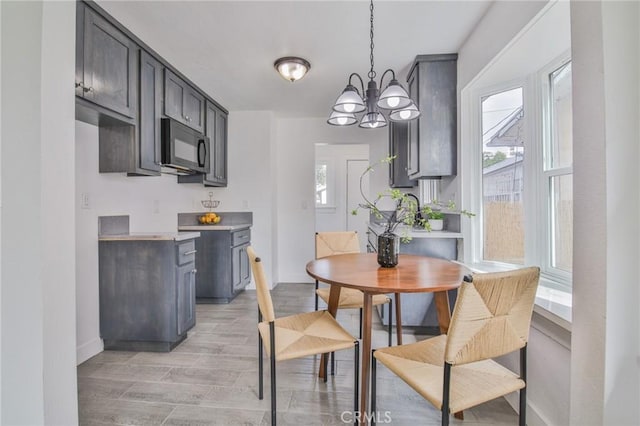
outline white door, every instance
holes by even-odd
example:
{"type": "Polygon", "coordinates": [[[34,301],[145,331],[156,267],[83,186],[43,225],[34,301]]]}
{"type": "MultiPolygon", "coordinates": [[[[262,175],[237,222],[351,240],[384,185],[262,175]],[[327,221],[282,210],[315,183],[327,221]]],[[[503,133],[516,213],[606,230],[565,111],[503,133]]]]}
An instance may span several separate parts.
{"type": "MultiPolygon", "coordinates": [[[[367,236],[367,224],[369,220],[369,210],[359,208],[357,216],[350,213],[360,204],[364,202],[361,192],[361,185],[360,178],[369,165],[369,160],[347,160],[347,216],[346,220],[347,226],[347,230],[354,230],[358,232],[361,252],[366,252],[367,236]]],[[[362,179],[362,190],[367,197],[369,197],[369,175],[367,172],[362,179]]]]}

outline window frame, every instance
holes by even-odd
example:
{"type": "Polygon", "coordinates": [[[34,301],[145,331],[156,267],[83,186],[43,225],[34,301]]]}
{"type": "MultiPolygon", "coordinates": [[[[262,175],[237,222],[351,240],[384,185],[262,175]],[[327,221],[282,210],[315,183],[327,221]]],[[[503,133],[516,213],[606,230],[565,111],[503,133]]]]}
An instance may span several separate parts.
{"type": "Polygon", "coordinates": [[[543,131],[542,138],[542,159],[538,166],[539,172],[539,186],[545,191],[539,191],[539,197],[538,202],[543,209],[541,213],[547,219],[542,223],[544,239],[540,242],[545,248],[540,254],[540,263],[542,274],[562,290],[572,292],[572,273],[553,266],[553,217],[552,213],[553,203],[553,198],[552,178],[570,175],[573,176],[573,160],[571,166],[552,167],[552,145],[554,140],[552,124],[553,102],[551,91],[551,75],[572,61],[570,50],[565,52],[541,68],[537,74],[537,79],[540,85],[539,93],[541,97],[540,102],[542,114],[541,127],[543,131]]]}
{"type": "Polygon", "coordinates": [[[507,270],[522,267],[519,265],[483,259],[484,233],[483,229],[482,170],[482,102],[486,97],[522,86],[523,106],[525,117],[524,133],[525,141],[523,199],[525,214],[524,226],[525,232],[525,265],[540,265],[542,280],[546,287],[570,293],[572,292],[572,273],[552,267],[551,224],[551,191],[550,183],[553,176],[562,176],[574,172],[572,167],[549,169],[547,165],[550,130],[550,89],[549,75],[571,60],[570,51],[567,51],[538,70],[523,77],[484,87],[475,87],[463,92],[461,96],[461,114],[467,114],[467,124],[461,127],[462,153],[461,164],[466,173],[462,178],[462,203],[478,216],[463,232],[465,243],[463,248],[465,262],[485,271],[507,270]]]}

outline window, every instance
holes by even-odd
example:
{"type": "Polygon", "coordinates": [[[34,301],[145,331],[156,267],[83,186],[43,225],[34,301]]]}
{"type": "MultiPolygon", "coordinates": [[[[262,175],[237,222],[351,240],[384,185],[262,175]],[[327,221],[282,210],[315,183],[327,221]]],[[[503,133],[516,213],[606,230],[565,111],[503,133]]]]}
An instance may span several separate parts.
{"type": "Polygon", "coordinates": [[[524,207],[523,203],[524,177],[523,170],[524,148],[524,117],[522,87],[520,87],[487,96],[482,99],[482,210],[483,260],[524,265],[524,207]]]}
{"type": "Polygon", "coordinates": [[[479,214],[480,221],[471,232],[471,263],[483,263],[486,268],[505,268],[539,264],[549,287],[570,292],[572,265],[573,216],[572,119],[571,62],[565,58],[561,61],[557,60],[516,82],[492,87],[486,90],[477,90],[473,96],[477,106],[471,111],[479,117],[474,129],[472,160],[475,164],[468,171],[473,175],[468,182],[474,195],[468,207],[479,214]]]}
{"type": "Polygon", "coordinates": [[[317,159],[315,167],[316,195],[316,199],[315,203],[316,207],[321,209],[328,208],[335,208],[335,167],[332,159],[324,158],[326,159],[317,159]]]}
{"type": "Polygon", "coordinates": [[[547,109],[546,120],[545,150],[544,169],[543,173],[544,185],[548,190],[547,198],[548,203],[549,228],[547,246],[548,260],[548,272],[561,275],[572,271],[573,205],[572,188],[573,184],[572,175],[572,111],[571,62],[566,62],[550,73],[545,73],[547,80],[545,105],[547,109]]]}
{"type": "Polygon", "coordinates": [[[315,170],[316,190],[316,206],[327,206],[327,164],[316,164],[315,170]]]}

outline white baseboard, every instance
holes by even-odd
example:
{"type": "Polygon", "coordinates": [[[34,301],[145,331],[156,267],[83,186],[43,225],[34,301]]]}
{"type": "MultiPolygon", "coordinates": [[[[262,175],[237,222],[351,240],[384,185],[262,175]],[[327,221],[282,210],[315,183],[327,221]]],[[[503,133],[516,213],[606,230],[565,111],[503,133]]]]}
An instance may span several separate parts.
{"type": "MultiPolygon", "coordinates": [[[[536,406],[527,401],[526,422],[528,426],[546,426],[550,424],[550,423],[546,421],[539,411],[536,406]]],[[[515,393],[511,393],[505,396],[505,398],[509,404],[517,413],[519,410],[519,395],[516,391],[515,393]]]]}
{"type": "Polygon", "coordinates": [[[104,350],[103,340],[99,338],[96,338],[92,340],[81,345],[76,348],[76,355],[77,359],[76,362],[78,366],[80,364],[104,350]]]}

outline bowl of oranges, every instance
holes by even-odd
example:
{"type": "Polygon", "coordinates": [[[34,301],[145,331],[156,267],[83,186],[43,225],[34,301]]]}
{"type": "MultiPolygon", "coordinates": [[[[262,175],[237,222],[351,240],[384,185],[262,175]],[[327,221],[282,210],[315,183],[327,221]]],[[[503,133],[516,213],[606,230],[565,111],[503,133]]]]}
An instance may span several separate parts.
{"type": "Polygon", "coordinates": [[[220,216],[213,212],[208,212],[198,218],[200,224],[207,225],[219,224],[222,219],[221,216],[220,216]]]}

